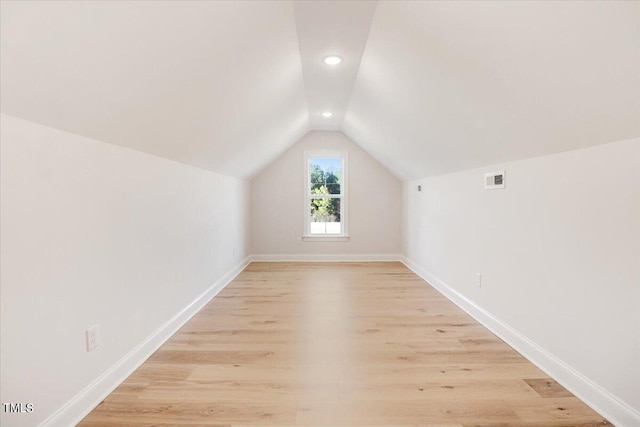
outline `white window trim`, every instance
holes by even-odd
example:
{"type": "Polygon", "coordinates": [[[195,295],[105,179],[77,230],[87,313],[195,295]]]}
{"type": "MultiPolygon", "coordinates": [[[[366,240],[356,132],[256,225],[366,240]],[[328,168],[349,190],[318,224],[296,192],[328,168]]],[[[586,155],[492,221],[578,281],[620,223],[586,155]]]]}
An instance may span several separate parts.
{"type": "Polygon", "coordinates": [[[348,203],[347,199],[348,189],[348,155],[346,150],[304,150],[304,189],[303,205],[304,233],[302,237],[302,241],[342,242],[349,241],[348,226],[348,203]],[[341,195],[341,234],[310,234],[309,210],[310,196],[310,180],[309,157],[342,157],[342,172],[341,195]]]}
{"type": "Polygon", "coordinates": [[[346,242],[350,240],[350,236],[346,235],[330,234],[324,235],[313,234],[313,235],[302,235],[302,241],[309,242],[346,242]]]}

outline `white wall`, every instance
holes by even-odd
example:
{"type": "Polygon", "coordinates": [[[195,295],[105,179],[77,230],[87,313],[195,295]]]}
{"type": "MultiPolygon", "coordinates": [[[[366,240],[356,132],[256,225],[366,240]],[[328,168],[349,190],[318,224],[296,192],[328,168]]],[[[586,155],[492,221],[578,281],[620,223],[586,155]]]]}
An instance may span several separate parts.
{"type": "MultiPolygon", "coordinates": [[[[573,369],[617,399],[640,412],[640,138],[573,151],[404,183],[404,251],[409,261],[441,285],[447,286],[573,369]],[[506,169],[506,190],[483,190],[483,174],[501,169],[506,169]],[[482,274],[482,288],[475,287],[476,271],[482,274]],[[422,185],[422,192],[417,192],[417,185],[422,185]]],[[[624,412],[605,399],[599,409],[626,420],[633,420],[633,409],[624,412]]],[[[591,390],[577,390],[587,397],[591,390]]]]}
{"type": "Polygon", "coordinates": [[[283,256],[283,258],[314,256],[342,257],[365,254],[370,257],[377,255],[399,254],[401,246],[401,182],[341,132],[329,131],[312,131],[251,180],[251,237],[252,255],[283,256]],[[348,242],[316,242],[302,241],[304,230],[304,150],[346,150],[348,154],[347,174],[348,200],[348,231],[350,238],[348,242]]]}
{"type": "Polygon", "coordinates": [[[1,402],[34,403],[34,412],[30,414],[2,414],[0,425],[15,426],[37,425],[65,404],[235,267],[248,255],[248,183],[157,157],[89,139],[2,114],[1,123],[1,318],[1,402]],[[85,349],[85,329],[99,323],[102,345],[88,354],[85,349]]]}

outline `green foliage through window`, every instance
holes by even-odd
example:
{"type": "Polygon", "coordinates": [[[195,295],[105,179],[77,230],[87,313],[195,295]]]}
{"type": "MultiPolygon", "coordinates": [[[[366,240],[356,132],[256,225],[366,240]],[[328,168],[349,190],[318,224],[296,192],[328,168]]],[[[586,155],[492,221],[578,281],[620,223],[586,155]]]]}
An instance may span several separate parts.
{"type": "Polygon", "coordinates": [[[341,176],[342,160],[340,157],[320,157],[316,158],[310,158],[309,173],[311,198],[310,209],[310,218],[311,222],[329,223],[341,223],[341,211],[340,207],[341,201],[340,195],[342,194],[341,188],[342,182],[341,176]]]}

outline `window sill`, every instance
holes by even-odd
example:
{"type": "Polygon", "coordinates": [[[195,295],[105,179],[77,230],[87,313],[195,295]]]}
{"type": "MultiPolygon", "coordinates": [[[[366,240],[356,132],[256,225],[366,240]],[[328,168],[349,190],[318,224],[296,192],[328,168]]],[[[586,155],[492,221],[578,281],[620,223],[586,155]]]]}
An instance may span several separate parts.
{"type": "Polygon", "coordinates": [[[345,242],[349,241],[350,237],[349,235],[302,235],[302,241],[315,242],[345,242]]]}

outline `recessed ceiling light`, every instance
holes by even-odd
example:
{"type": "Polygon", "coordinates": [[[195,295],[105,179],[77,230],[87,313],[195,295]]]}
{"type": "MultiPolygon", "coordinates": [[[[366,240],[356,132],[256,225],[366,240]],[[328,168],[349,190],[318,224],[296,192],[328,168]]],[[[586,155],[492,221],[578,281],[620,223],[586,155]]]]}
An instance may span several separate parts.
{"type": "Polygon", "coordinates": [[[333,56],[328,56],[323,59],[323,62],[328,65],[336,65],[341,63],[342,62],[342,58],[338,56],[335,56],[331,55],[333,56]]]}
{"type": "Polygon", "coordinates": [[[323,117],[328,118],[332,116],[334,114],[331,112],[323,112],[322,115],[323,117]]]}

